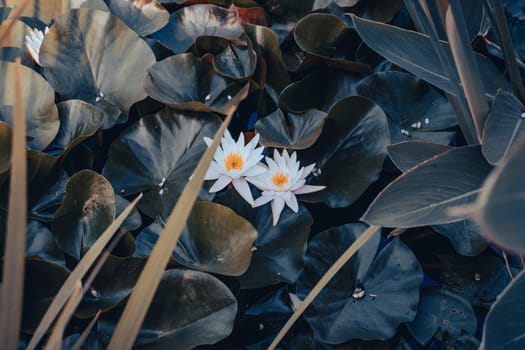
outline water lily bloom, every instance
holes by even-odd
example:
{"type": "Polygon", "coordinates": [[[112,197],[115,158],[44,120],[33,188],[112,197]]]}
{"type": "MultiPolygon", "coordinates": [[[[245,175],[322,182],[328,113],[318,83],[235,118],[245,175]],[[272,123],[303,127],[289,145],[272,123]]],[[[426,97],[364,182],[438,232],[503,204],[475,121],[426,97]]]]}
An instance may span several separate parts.
{"type": "Polygon", "coordinates": [[[278,221],[285,204],[294,212],[298,212],[298,203],[295,195],[300,194],[310,193],[322,190],[326,186],[320,186],[306,185],[306,177],[311,173],[315,166],[315,163],[309,165],[301,168],[295,152],[289,156],[288,152],[284,149],[281,156],[275,149],[273,159],[266,157],[268,168],[267,172],[253,178],[248,178],[249,181],[262,191],[261,196],[255,200],[254,207],[260,206],[271,201],[271,205],[273,218],[274,227],[278,221]]]}
{"type": "Polygon", "coordinates": [[[29,53],[35,62],[40,65],[39,58],[39,53],[45,34],[47,34],[50,29],[46,25],[44,33],[36,28],[34,28],[30,33],[30,34],[25,36],[26,40],[25,45],[29,53]]]}
{"type": "MultiPolygon", "coordinates": [[[[256,176],[266,171],[266,167],[259,162],[263,157],[262,153],[264,148],[260,147],[256,148],[259,138],[259,134],[256,134],[250,142],[245,145],[244,135],[241,133],[236,143],[227,129],[224,135],[206,174],[205,180],[212,180],[217,179],[209,191],[213,193],[218,191],[224,188],[231,183],[240,195],[249,203],[253,206],[254,200],[249,185],[246,180],[246,177],[256,176]]],[[[212,139],[205,137],[204,140],[209,147],[212,143],[212,139]]]]}

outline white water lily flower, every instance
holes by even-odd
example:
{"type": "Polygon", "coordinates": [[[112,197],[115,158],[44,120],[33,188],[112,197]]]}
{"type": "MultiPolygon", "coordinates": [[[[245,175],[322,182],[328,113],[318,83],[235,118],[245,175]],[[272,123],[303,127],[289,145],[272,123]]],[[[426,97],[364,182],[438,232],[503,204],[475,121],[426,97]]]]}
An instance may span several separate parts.
{"type": "Polygon", "coordinates": [[[26,40],[25,45],[29,53],[35,62],[40,65],[39,58],[39,53],[45,34],[47,34],[50,29],[46,25],[44,33],[36,28],[34,28],[30,33],[30,34],[25,36],[26,40]]]}
{"type": "MultiPolygon", "coordinates": [[[[224,135],[206,174],[205,180],[217,180],[209,191],[213,193],[225,188],[228,184],[232,183],[237,192],[249,203],[253,206],[254,202],[248,183],[244,177],[251,176],[256,176],[266,171],[266,167],[259,162],[263,157],[262,153],[264,148],[260,147],[256,148],[259,138],[259,133],[246,145],[244,143],[244,135],[241,133],[237,142],[234,141],[228,130],[226,130],[224,135]]],[[[205,137],[204,140],[209,147],[212,143],[212,139],[205,137]]]]}
{"type": "Polygon", "coordinates": [[[278,221],[285,204],[295,212],[298,212],[298,203],[295,195],[309,193],[319,191],[325,188],[325,186],[318,186],[306,185],[306,177],[311,173],[315,166],[315,163],[301,168],[295,152],[290,157],[285,149],[281,156],[275,149],[273,159],[266,157],[266,161],[268,165],[268,171],[254,178],[248,178],[248,180],[262,191],[261,197],[257,198],[255,201],[254,207],[260,206],[271,201],[271,205],[273,218],[274,227],[278,221]]]}

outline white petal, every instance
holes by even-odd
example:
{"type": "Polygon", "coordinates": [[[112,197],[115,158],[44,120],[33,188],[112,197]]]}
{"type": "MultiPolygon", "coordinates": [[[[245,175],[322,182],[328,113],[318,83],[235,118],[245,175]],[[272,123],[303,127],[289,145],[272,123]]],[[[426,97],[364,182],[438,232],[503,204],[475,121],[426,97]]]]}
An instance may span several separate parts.
{"type": "Polygon", "coordinates": [[[251,150],[255,150],[255,148],[259,140],[260,135],[259,134],[255,134],[255,135],[246,146],[247,148],[251,150]]]}
{"type": "Polygon", "coordinates": [[[263,174],[268,171],[268,169],[264,164],[260,163],[258,163],[246,171],[243,175],[246,176],[251,176],[249,177],[257,176],[263,174]]]}
{"type": "Polygon", "coordinates": [[[296,152],[293,152],[290,158],[291,162],[296,163],[297,161],[297,156],[296,152]]]}
{"type": "Polygon", "coordinates": [[[234,179],[232,182],[233,186],[241,196],[244,199],[251,205],[253,206],[254,202],[252,194],[249,186],[245,179],[240,178],[242,179],[234,179]]]}
{"type": "Polygon", "coordinates": [[[244,138],[244,134],[242,131],[239,135],[239,136],[238,140],[236,144],[237,144],[238,148],[240,148],[244,147],[245,143],[244,138]]]}
{"type": "Polygon", "coordinates": [[[213,161],[210,163],[210,167],[209,167],[205,176],[204,180],[211,180],[219,178],[223,174],[222,170],[219,166],[215,161],[213,161]]]}
{"type": "Polygon", "coordinates": [[[213,141],[212,139],[208,137],[204,137],[204,141],[208,147],[210,147],[213,141]]]}
{"type": "Polygon", "coordinates": [[[226,187],[231,181],[231,178],[227,176],[221,175],[210,189],[209,192],[212,193],[219,191],[226,187]]]}
{"type": "Polygon", "coordinates": [[[296,183],[292,186],[291,185],[290,191],[294,191],[304,186],[306,182],[304,179],[302,180],[301,180],[296,183]]]}
{"type": "Polygon", "coordinates": [[[274,195],[270,194],[267,192],[263,192],[263,195],[258,198],[254,201],[254,203],[253,207],[257,207],[265,204],[269,202],[274,199],[274,195]]]}
{"type": "Polygon", "coordinates": [[[285,203],[284,199],[280,196],[276,196],[272,202],[271,205],[272,209],[273,221],[273,225],[274,227],[277,223],[281,214],[282,210],[284,209],[285,203]]]}
{"type": "Polygon", "coordinates": [[[315,192],[322,190],[326,188],[326,186],[317,186],[309,185],[305,185],[293,191],[293,193],[298,194],[303,194],[315,192]]]}
{"type": "Polygon", "coordinates": [[[298,212],[298,204],[296,196],[293,193],[289,192],[287,193],[289,194],[286,198],[286,205],[292,210],[296,213],[298,212]]]}
{"type": "Polygon", "coordinates": [[[262,178],[263,177],[257,176],[259,177],[246,177],[246,180],[254,185],[261,190],[264,190],[262,191],[269,189],[266,183],[262,178]]]}
{"type": "Polygon", "coordinates": [[[302,177],[305,178],[310,174],[315,167],[316,163],[313,163],[305,167],[304,168],[303,172],[302,177]]]}

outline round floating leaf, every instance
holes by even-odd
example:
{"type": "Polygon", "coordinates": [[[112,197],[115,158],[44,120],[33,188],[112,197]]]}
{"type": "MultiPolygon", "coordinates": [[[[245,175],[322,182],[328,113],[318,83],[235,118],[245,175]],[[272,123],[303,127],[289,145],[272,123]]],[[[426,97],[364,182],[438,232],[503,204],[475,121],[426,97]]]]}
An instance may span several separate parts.
{"type": "Polygon", "coordinates": [[[417,315],[413,321],[407,324],[407,328],[411,334],[420,344],[424,345],[428,343],[438,330],[454,337],[460,336],[464,331],[474,335],[477,328],[477,322],[475,313],[469,301],[458,294],[447,288],[438,288],[432,287],[423,290],[419,303],[417,315]]]}
{"type": "Polygon", "coordinates": [[[410,227],[448,223],[461,220],[465,217],[453,215],[449,212],[450,208],[471,203],[475,200],[485,179],[492,169],[483,156],[479,145],[456,148],[443,153],[409,170],[392,182],[377,196],[361,219],[369,224],[385,227],[410,227]]]}
{"type": "MultiPolygon", "coordinates": [[[[26,115],[27,141],[28,147],[38,150],[42,150],[51,142],[58,132],[59,124],[58,112],[55,103],[55,92],[49,83],[37,73],[33,70],[24,66],[19,67],[22,102],[26,115]]],[[[0,120],[12,125],[15,96],[13,86],[15,86],[15,63],[0,61],[0,104],[0,120]]]]}
{"type": "Polygon", "coordinates": [[[523,197],[525,193],[523,178],[525,171],[525,137],[521,137],[520,141],[513,146],[508,156],[498,165],[484,184],[478,199],[476,206],[477,210],[474,214],[474,219],[480,224],[482,231],[486,238],[510,250],[521,254],[525,253],[525,235],[520,234],[525,224],[525,216],[523,215],[523,197]]]}
{"type": "Polygon", "coordinates": [[[510,279],[507,269],[502,259],[496,256],[488,256],[484,255],[471,258],[464,257],[457,255],[440,255],[439,258],[443,264],[441,277],[444,284],[459,292],[465,297],[469,299],[474,306],[489,307],[491,304],[509,283],[510,279]]]}
{"type": "Polygon", "coordinates": [[[39,58],[48,80],[60,94],[69,99],[81,99],[102,109],[105,115],[104,128],[108,128],[119,122],[126,122],[131,105],[147,96],[142,84],[148,68],[155,63],[155,58],[147,43],[119,19],[106,12],[88,9],[75,9],[60,17],[51,27],[45,37],[40,50],[39,58]]]}
{"type": "MultiPolygon", "coordinates": [[[[103,170],[103,174],[112,184],[117,194],[124,196],[131,196],[143,191],[144,195],[137,207],[145,214],[151,217],[161,216],[168,217],[201,156],[207,147],[202,137],[212,137],[219,127],[220,119],[213,115],[193,112],[180,112],[167,108],[155,114],[144,117],[134,124],[120,135],[113,143],[110,148],[107,162],[103,170]]],[[[199,198],[206,200],[214,197],[206,189],[202,189],[199,198]]]]}
{"type": "Polygon", "coordinates": [[[402,6],[403,2],[402,0],[377,0],[375,1],[360,1],[354,9],[352,9],[355,13],[362,17],[385,23],[391,21],[402,6]]]}
{"type": "Polygon", "coordinates": [[[25,263],[23,312],[22,319],[22,331],[26,333],[32,334],[36,328],[51,302],[67,278],[69,277],[70,271],[62,265],[46,261],[39,258],[32,257],[26,259],[25,263]]]}
{"type": "Polygon", "coordinates": [[[151,36],[156,39],[175,53],[175,54],[185,52],[198,37],[204,35],[222,37],[230,39],[239,39],[244,32],[240,18],[236,16],[235,12],[219,6],[203,4],[187,6],[171,14],[168,24],[151,36]]]}
{"type": "Polygon", "coordinates": [[[212,64],[197,57],[190,53],[171,56],[153,65],[149,70],[144,82],[144,86],[150,97],[175,108],[205,112],[214,112],[225,113],[226,109],[239,103],[237,92],[246,85],[243,81],[229,85],[229,80],[215,72],[212,64]]]}
{"type": "Polygon", "coordinates": [[[389,120],[390,134],[393,143],[414,139],[420,139],[430,141],[443,140],[439,143],[449,144],[452,135],[449,131],[442,135],[427,132],[450,128],[457,125],[457,119],[446,98],[441,95],[439,91],[413,75],[404,72],[388,71],[373,74],[360,81],[355,87],[355,94],[370,98],[384,110],[389,120]]]}
{"type": "Polygon", "coordinates": [[[270,205],[253,208],[232,190],[229,190],[216,197],[216,201],[226,205],[245,218],[256,228],[259,234],[253,245],[253,252],[251,262],[247,271],[239,278],[242,288],[257,288],[277,284],[282,282],[289,283],[295,283],[302,267],[302,259],[306,246],[313,220],[307,209],[300,205],[297,213],[292,212],[288,207],[284,209],[277,225],[273,226],[270,205]]]}
{"type": "MultiPolygon", "coordinates": [[[[165,272],[156,292],[135,343],[136,349],[191,349],[199,345],[216,343],[230,334],[232,330],[237,310],[237,301],[230,291],[221,281],[209,274],[203,272],[180,269],[170,269],[165,272]]],[[[111,312],[102,317],[99,323],[99,331],[109,339],[120,316],[119,312],[111,312]]]]}
{"type": "Polygon", "coordinates": [[[163,225],[157,220],[142,230],[138,235],[136,239],[136,250],[133,256],[140,257],[147,257],[152,253],[153,248],[157,241],[159,236],[163,229],[163,225]]]}
{"type": "MultiPolygon", "coordinates": [[[[52,20],[57,20],[59,16],[67,12],[72,9],[81,8],[87,8],[108,11],[107,7],[103,0],[29,0],[28,4],[22,11],[21,16],[26,17],[34,17],[47,24],[50,24],[52,20]]],[[[18,7],[20,4],[19,0],[6,0],[7,6],[14,7],[18,7]]]]}
{"type": "Polygon", "coordinates": [[[432,226],[433,229],[440,234],[448,238],[454,248],[459,254],[467,256],[475,256],[479,254],[487,248],[488,242],[483,237],[479,226],[472,220],[467,219],[447,224],[437,225],[432,226]]]}
{"type": "Polygon", "coordinates": [[[232,41],[225,38],[209,36],[201,36],[195,40],[195,50],[198,56],[202,56],[211,62],[216,72],[224,76],[234,79],[240,79],[250,77],[254,72],[257,60],[255,51],[253,49],[251,44],[248,39],[246,44],[232,41]]]}
{"type": "Polygon", "coordinates": [[[82,141],[91,136],[102,126],[104,119],[104,114],[102,110],[92,105],[81,100],[68,100],[57,104],[60,121],[60,127],[57,135],[51,144],[46,149],[47,153],[55,155],[66,153],[82,141]]]}
{"type": "Polygon", "coordinates": [[[521,102],[512,94],[503,90],[498,92],[494,100],[483,131],[483,136],[482,151],[484,155],[491,164],[496,164],[505,157],[513,144],[518,140],[525,130],[525,116],[521,102]]]}
{"type": "Polygon", "coordinates": [[[53,263],[65,266],[64,256],[57,245],[54,237],[50,230],[40,222],[34,220],[30,220],[27,225],[26,250],[26,256],[31,257],[37,257],[53,263]]]}
{"type": "MultiPolygon", "coordinates": [[[[11,129],[8,124],[4,122],[0,122],[0,175],[8,171],[10,167],[11,148],[12,138],[12,133],[11,129]]],[[[1,180],[0,183],[1,186],[1,180]]]]}
{"type": "MultiPolygon", "coordinates": [[[[142,219],[137,209],[133,207],[133,209],[129,216],[127,217],[122,226],[128,230],[131,231],[138,229],[142,224],[142,219]]],[[[115,201],[116,217],[131,203],[124,198],[118,195],[115,195],[115,201]]]]}
{"type": "Polygon", "coordinates": [[[182,234],[174,251],[175,260],[188,267],[217,274],[236,276],[243,274],[250,264],[252,254],[251,250],[253,243],[257,237],[257,232],[250,222],[238,215],[231,209],[221,204],[206,202],[196,202],[188,219],[186,228],[182,234]]]}
{"type": "MultiPolygon", "coordinates": [[[[307,321],[319,337],[327,343],[334,344],[345,342],[352,339],[371,340],[383,340],[392,337],[401,323],[410,321],[415,317],[417,304],[419,297],[419,286],[423,279],[422,270],[416,258],[407,246],[396,238],[379,252],[374,260],[381,234],[376,233],[339,272],[318,295],[304,314],[307,321]],[[363,291],[356,291],[359,287],[363,291]]],[[[304,260],[305,266],[297,282],[297,295],[303,300],[313,287],[335,261],[366,229],[366,224],[348,224],[321,232],[310,241],[304,260]]]]}
{"type": "Polygon", "coordinates": [[[488,313],[484,327],[481,349],[486,350],[519,350],[524,348],[525,344],[525,319],[524,310],[521,306],[525,303],[525,273],[521,272],[515,279],[501,294],[488,313]]]}
{"type": "Polygon", "coordinates": [[[90,170],[82,170],[72,176],[67,185],[66,190],[66,194],[61,205],[56,212],[53,221],[52,229],[58,243],[63,251],[73,257],[80,259],[83,249],[90,247],[111,223],[115,216],[115,197],[110,183],[102,176],[90,170]]]}
{"type": "Polygon", "coordinates": [[[155,0],[110,0],[106,2],[112,14],[118,17],[123,21],[140,36],[145,36],[154,33],[166,25],[169,19],[169,13],[164,7],[155,0]]]}
{"type": "Polygon", "coordinates": [[[338,100],[351,95],[355,95],[354,90],[355,84],[362,79],[362,76],[355,73],[345,71],[331,68],[319,68],[303,78],[302,80],[294,82],[286,87],[279,96],[279,105],[284,109],[289,111],[298,113],[303,112],[311,108],[315,108],[323,111],[328,112],[338,100]],[[324,88],[319,89],[320,85],[324,88]]]}
{"type": "Polygon", "coordinates": [[[388,127],[385,115],[381,108],[367,98],[354,96],[340,100],[329,112],[324,125],[323,132],[313,146],[306,150],[299,152],[299,157],[303,165],[316,163],[316,167],[320,169],[320,175],[313,179],[311,185],[324,185],[328,187],[321,191],[300,197],[308,201],[323,201],[331,207],[343,207],[351,204],[378,178],[386,153],[386,147],[390,142],[388,127]]]}
{"type": "Polygon", "coordinates": [[[266,147],[274,147],[292,149],[298,150],[307,148],[314,144],[321,134],[326,117],[326,113],[318,110],[312,109],[301,115],[297,114],[289,113],[285,115],[281,109],[278,109],[271,114],[263,118],[258,120],[255,126],[255,130],[260,136],[260,143],[266,147]]]}
{"type": "Polygon", "coordinates": [[[451,146],[423,141],[404,141],[391,145],[387,147],[389,156],[392,161],[400,171],[405,172],[411,168],[439,154],[452,149],[451,146]]]}

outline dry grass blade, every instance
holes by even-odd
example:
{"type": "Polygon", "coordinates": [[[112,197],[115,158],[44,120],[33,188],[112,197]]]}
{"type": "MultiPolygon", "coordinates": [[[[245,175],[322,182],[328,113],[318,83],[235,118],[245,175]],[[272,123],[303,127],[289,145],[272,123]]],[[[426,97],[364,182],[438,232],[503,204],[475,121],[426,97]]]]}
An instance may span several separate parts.
{"type": "Polygon", "coordinates": [[[13,130],[10,180],[7,228],[3,269],[0,305],[0,348],[5,350],[18,349],[19,336],[21,321],[23,297],[26,236],[27,204],[27,180],[26,134],[25,107],[23,103],[20,76],[20,57],[15,66],[15,92],[13,130]]]}
{"type": "MultiPolygon", "coordinates": [[[[235,109],[231,107],[227,116],[214,137],[213,142],[204,153],[169,217],[165,227],[158,240],[142,272],[122,314],[108,346],[108,350],[120,350],[131,349],[138,333],[174,248],[186,223],[188,217],[201,189],[207,171],[222,137],[231,119],[235,109]]],[[[248,94],[248,83],[239,93],[242,100],[248,94]]]]}
{"type": "Polygon", "coordinates": [[[71,348],[71,350],[81,350],[83,345],[87,339],[89,335],[89,334],[98,320],[103,310],[99,310],[95,315],[86,328],[75,343],[71,348]]]}
{"type": "Polygon", "coordinates": [[[29,350],[35,349],[42,337],[48,329],[64,305],[75,289],[76,281],[80,281],[90,268],[112,237],[114,233],[122,224],[129,215],[142,196],[141,193],[113,222],[104,232],[83,257],[72,272],[59,291],[40,322],[27,348],[29,350]]]}
{"type": "Polygon", "coordinates": [[[82,298],[82,285],[80,281],[76,281],[75,288],[58,319],[44,348],[44,350],[60,350],[64,333],[65,328],[71,317],[74,311],[80,302],[82,298]]]}
{"type": "Polygon", "coordinates": [[[16,21],[15,20],[19,18],[24,10],[27,6],[29,4],[29,0],[25,0],[22,4],[14,9],[13,13],[14,14],[9,16],[12,20],[8,22],[8,24],[5,28],[0,31],[0,47],[2,47],[4,43],[5,38],[6,39],[10,32],[16,21]]]}
{"type": "Polygon", "coordinates": [[[380,228],[376,226],[370,226],[338,259],[323,276],[306,297],[297,309],[283,327],[268,348],[268,350],[274,350],[287,333],[315,298],[335,275],[345,264],[380,228]]]}

